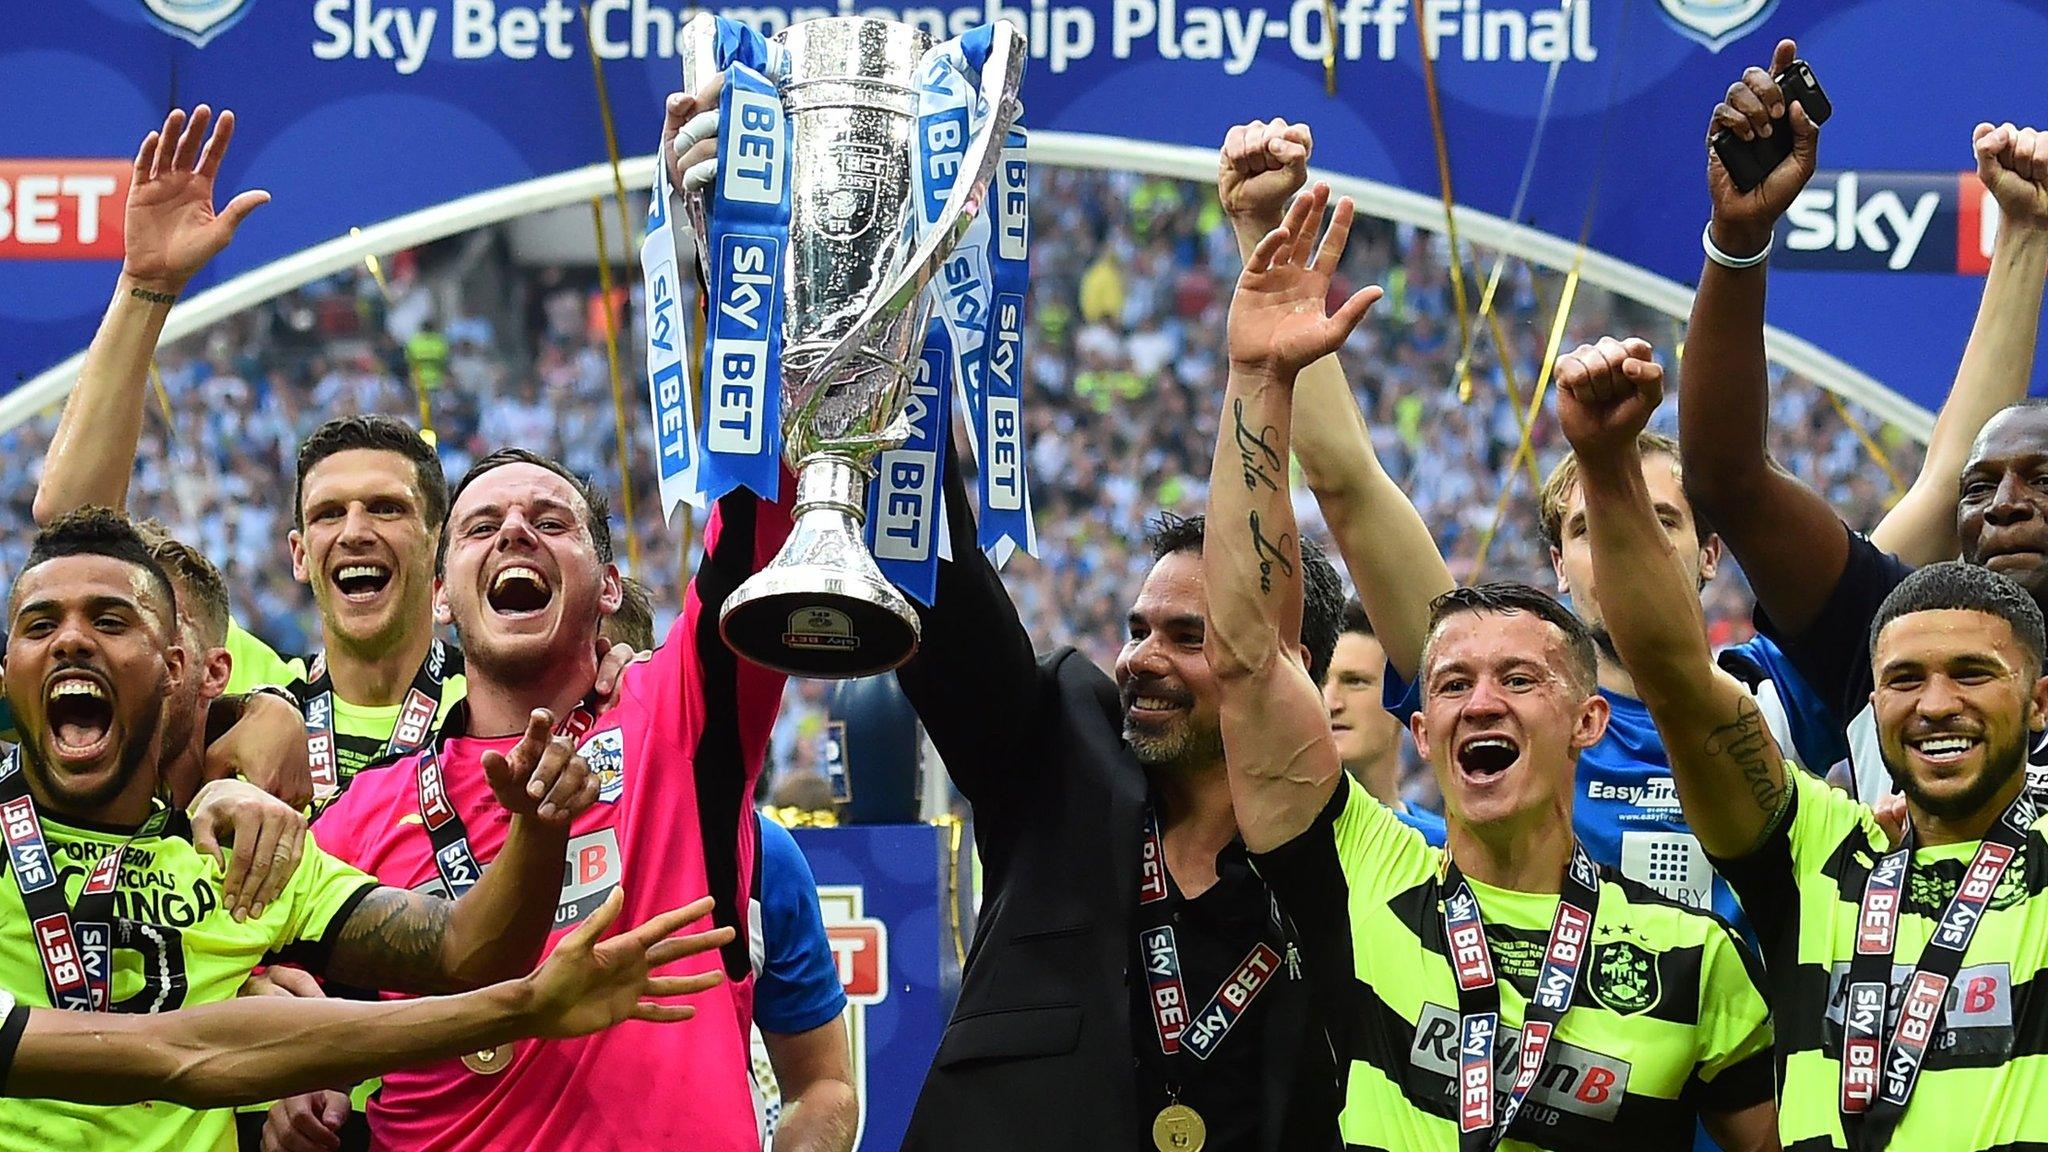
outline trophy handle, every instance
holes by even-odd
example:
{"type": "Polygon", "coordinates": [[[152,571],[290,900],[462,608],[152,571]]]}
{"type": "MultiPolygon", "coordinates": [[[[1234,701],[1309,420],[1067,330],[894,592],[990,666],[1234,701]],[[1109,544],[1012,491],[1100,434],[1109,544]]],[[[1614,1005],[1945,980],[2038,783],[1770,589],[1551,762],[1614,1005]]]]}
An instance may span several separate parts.
{"type": "Polygon", "coordinates": [[[989,121],[965,151],[961,166],[962,178],[956,181],[938,218],[885,291],[876,293],[862,315],[846,332],[806,373],[818,378],[861,347],[862,337],[884,315],[899,315],[922,294],[984,204],[987,186],[1000,162],[1004,144],[1022,109],[1018,96],[1026,57],[1025,38],[1008,22],[993,23],[991,47],[980,76],[979,96],[993,109],[989,121]]]}

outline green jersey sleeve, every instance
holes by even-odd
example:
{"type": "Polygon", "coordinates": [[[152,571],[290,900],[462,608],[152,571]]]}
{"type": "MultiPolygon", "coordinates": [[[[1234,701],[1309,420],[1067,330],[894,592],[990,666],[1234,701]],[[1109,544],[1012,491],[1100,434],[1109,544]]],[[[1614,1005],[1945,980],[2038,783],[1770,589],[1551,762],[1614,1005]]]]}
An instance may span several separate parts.
{"type": "Polygon", "coordinates": [[[238,622],[230,620],[225,646],[231,657],[230,677],[226,689],[227,694],[240,694],[265,685],[288,686],[306,678],[306,663],[302,658],[281,656],[265,642],[243,629],[238,622]]]}
{"type": "Polygon", "coordinates": [[[323,971],[336,937],[361,900],[380,885],[375,878],[325,852],[309,837],[300,865],[278,899],[283,908],[271,949],[276,957],[316,972],[323,971]]]}

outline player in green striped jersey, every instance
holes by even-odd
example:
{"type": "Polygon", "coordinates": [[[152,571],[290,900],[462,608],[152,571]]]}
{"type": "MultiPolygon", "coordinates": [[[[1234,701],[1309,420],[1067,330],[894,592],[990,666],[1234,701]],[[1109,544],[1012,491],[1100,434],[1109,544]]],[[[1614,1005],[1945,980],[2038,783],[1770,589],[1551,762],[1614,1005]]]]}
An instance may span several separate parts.
{"type": "Polygon", "coordinates": [[[1662,396],[1663,374],[1646,342],[1604,339],[1562,358],[1557,371],[1560,418],[1582,464],[1595,569],[1613,638],[1666,742],[1685,815],[1752,917],[1771,975],[1781,1095],[1780,1136],[1793,1152],[1880,1152],[1890,1146],[1922,1152],[1973,1152],[2048,1145],[2048,829],[2023,787],[2030,737],[2048,725],[2048,680],[2043,679],[2044,626],[2040,608],[2017,584],[1987,569],[1950,561],[1918,570],[1890,594],[1872,627],[1873,705],[1884,762],[1906,800],[1910,827],[1896,846],[1865,807],[1786,765],[1751,699],[1710,657],[1680,568],[1652,514],[1633,444],[1662,396]]]}
{"type": "MultiPolygon", "coordinates": [[[[1753,962],[1726,924],[1595,866],[1570,832],[1575,760],[1605,729],[1591,631],[1545,593],[1512,584],[1453,591],[1435,604],[1422,656],[1423,709],[1413,730],[1447,797],[1449,852],[1433,848],[1342,772],[1316,690],[1291,639],[1302,605],[1295,521],[1286,481],[1294,379],[1301,367],[1335,350],[1379,293],[1367,288],[1326,318],[1323,307],[1353,212],[1341,201],[1321,250],[1309,256],[1328,190],[1321,185],[1298,200],[1248,260],[1230,311],[1230,373],[1211,485],[1204,577],[1210,606],[1205,650],[1220,683],[1222,728],[1233,801],[1247,846],[1296,927],[1347,1079],[1341,1134],[1351,1149],[1690,1149],[1700,1119],[1727,1148],[1774,1147],[1767,1015],[1753,962]]],[[[1153,995],[1177,1000],[1176,973],[1146,957],[1153,995]]]]}

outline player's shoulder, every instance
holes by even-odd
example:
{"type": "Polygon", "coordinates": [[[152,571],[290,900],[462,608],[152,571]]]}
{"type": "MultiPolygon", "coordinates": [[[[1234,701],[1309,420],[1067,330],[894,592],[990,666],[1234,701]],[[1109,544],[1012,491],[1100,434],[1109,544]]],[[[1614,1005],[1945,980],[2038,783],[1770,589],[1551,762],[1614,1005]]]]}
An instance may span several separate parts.
{"type": "Polygon", "coordinates": [[[1734,926],[1711,908],[1680,901],[1609,866],[1601,865],[1600,922],[1627,922],[1636,933],[1647,936],[1658,950],[1715,946],[1740,938],[1734,926]]]}

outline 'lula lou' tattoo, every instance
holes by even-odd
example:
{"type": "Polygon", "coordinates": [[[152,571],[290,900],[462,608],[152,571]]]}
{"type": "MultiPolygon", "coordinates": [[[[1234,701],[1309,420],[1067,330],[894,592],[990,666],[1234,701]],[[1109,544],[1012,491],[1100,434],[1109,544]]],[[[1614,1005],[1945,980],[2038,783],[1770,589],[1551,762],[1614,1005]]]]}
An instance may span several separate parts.
{"type": "Polygon", "coordinates": [[[1235,428],[1234,434],[1242,465],[1245,484],[1248,491],[1255,491],[1262,485],[1273,492],[1281,490],[1273,474],[1284,472],[1285,463],[1281,455],[1268,440],[1276,433],[1270,424],[1254,435],[1245,422],[1245,406],[1242,398],[1233,401],[1235,428]]]}
{"type": "Polygon", "coordinates": [[[1259,561],[1261,591],[1268,594],[1272,591],[1273,573],[1276,567],[1283,577],[1291,578],[1295,575],[1296,564],[1292,554],[1296,551],[1293,534],[1283,533],[1277,543],[1269,540],[1262,533],[1259,513],[1255,509],[1247,515],[1251,539],[1259,561]]]}
{"type": "Polygon", "coordinates": [[[1783,782],[1774,776],[1770,753],[1770,738],[1761,713],[1754,703],[1745,698],[1737,703],[1736,716],[1732,721],[1711,731],[1704,742],[1703,751],[1709,756],[1724,756],[1735,763],[1758,808],[1766,814],[1775,814],[1781,807],[1783,782]]]}

